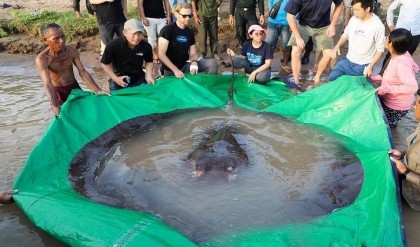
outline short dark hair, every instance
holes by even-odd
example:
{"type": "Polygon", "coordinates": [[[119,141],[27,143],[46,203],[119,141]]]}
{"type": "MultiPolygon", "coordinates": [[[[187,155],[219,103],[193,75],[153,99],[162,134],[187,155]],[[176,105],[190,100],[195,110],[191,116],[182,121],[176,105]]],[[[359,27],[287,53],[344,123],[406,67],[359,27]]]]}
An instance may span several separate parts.
{"type": "Polygon", "coordinates": [[[392,42],[392,47],[395,52],[399,55],[406,53],[408,50],[412,41],[412,34],[407,30],[403,28],[398,28],[396,29],[395,29],[390,33],[388,38],[389,42],[392,42]]]}
{"type": "Polygon", "coordinates": [[[62,30],[62,29],[58,24],[54,23],[47,23],[43,25],[42,25],[41,29],[41,33],[42,37],[43,37],[48,34],[50,28],[54,28],[62,30]]]}
{"type": "Polygon", "coordinates": [[[374,0],[353,0],[351,4],[352,6],[358,3],[361,3],[361,7],[365,10],[369,7],[370,8],[369,11],[370,12],[372,13],[374,8],[374,0]]]}

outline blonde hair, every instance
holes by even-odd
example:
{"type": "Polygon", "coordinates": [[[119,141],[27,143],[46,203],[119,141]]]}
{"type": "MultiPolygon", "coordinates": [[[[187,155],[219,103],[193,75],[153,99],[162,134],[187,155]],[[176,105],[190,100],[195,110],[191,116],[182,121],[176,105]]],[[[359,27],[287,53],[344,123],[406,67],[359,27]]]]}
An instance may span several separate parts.
{"type": "Polygon", "coordinates": [[[177,12],[179,13],[180,10],[183,9],[191,9],[191,5],[189,3],[182,2],[178,3],[177,3],[172,10],[173,15],[176,11],[177,12]]]}

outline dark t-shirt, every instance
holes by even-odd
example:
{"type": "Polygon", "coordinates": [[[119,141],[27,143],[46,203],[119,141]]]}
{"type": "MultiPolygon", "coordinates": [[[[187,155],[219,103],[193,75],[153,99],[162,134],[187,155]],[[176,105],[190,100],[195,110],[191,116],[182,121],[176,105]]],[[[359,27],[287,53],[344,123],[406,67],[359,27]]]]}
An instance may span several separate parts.
{"type": "Polygon", "coordinates": [[[309,26],[313,28],[321,28],[327,26],[331,23],[331,5],[333,1],[337,5],[341,4],[343,0],[290,0],[286,6],[285,11],[290,14],[297,16],[300,25],[305,26],[309,26]]]}
{"type": "Polygon", "coordinates": [[[99,25],[112,24],[124,24],[127,20],[124,14],[121,0],[114,0],[114,2],[107,2],[100,4],[94,4],[96,10],[96,14],[97,20],[99,25]]]}
{"type": "Polygon", "coordinates": [[[265,63],[265,60],[269,59],[273,59],[273,53],[270,45],[264,41],[263,41],[261,46],[255,49],[252,45],[252,40],[248,40],[243,43],[242,51],[241,49],[241,55],[246,56],[247,61],[249,62],[252,67],[259,67],[265,63]]]}
{"type": "Polygon", "coordinates": [[[164,1],[162,0],[143,0],[143,4],[144,12],[145,16],[149,18],[166,18],[165,12],[164,9],[164,1]]]}
{"type": "Polygon", "coordinates": [[[144,40],[143,40],[136,46],[132,49],[129,48],[125,37],[118,37],[110,42],[106,47],[101,60],[101,63],[109,65],[112,64],[115,74],[119,76],[127,75],[131,77],[144,78],[145,74],[142,67],[144,62],[153,62],[153,58],[151,45],[144,40]]]}
{"type": "MultiPolygon", "coordinates": [[[[176,24],[176,22],[169,24],[162,28],[159,36],[169,41],[168,47],[166,53],[167,56],[170,60],[177,68],[181,70],[185,65],[189,57],[189,50],[191,46],[195,44],[195,39],[194,34],[187,26],[183,29],[179,28],[176,24]]],[[[171,70],[164,64],[161,66],[166,70],[171,70]]]]}

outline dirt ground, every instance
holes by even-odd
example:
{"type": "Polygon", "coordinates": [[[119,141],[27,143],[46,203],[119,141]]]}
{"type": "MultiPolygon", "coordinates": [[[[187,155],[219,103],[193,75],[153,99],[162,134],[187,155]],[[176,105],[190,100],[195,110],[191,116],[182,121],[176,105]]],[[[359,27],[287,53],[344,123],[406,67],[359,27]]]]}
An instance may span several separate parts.
{"type": "MultiPolygon", "coordinates": [[[[20,11],[24,13],[30,13],[39,12],[47,10],[58,11],[67,11],[72,10],[72,0],[3,0],[6,5],[11,7],[4,8],[0,8],[0,19],[8,19],[13,18],[11,11],[20,11]],[[21,9],[14,9],[14,6],[19,6],[21,9]]],[[[16,34],[4,38],[0,38],[0,52],[5,52],[15,54],[37,54],[46,46],[40,41],[40,37],[32,37],[22,34],[16,34]]],[[[221,16],[225,17],[221,21],[219,27],[219,36],[220,42],[219,49],[225,51],[228,45],[232,45],[237,46],[237,41],[233,38],[234,28],[229,25],[227,15],[228,17],[229,0],[224,0],[221,10],[221,16]]],[[[99,52],[100,42],[99,36],[98,35],[87,38],[77,38],[68,43],[78,48],[80,52],[99,52]]],[[[84,1],[81,1],[81,10],[83,17],[81,18],[90,18],[87,13],[85,8],[84,1]]],[[[128,0],[128,6],[132,8],[136,8],[137,4],[136,0],[128,0]]]]}

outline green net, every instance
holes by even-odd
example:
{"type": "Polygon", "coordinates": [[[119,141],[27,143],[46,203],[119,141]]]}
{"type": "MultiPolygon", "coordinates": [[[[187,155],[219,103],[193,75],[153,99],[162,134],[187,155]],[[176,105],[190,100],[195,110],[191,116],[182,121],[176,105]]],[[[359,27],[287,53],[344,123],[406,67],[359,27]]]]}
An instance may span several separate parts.
{"type": "MultiPolygon", "coordinates": [[[[195,75],[180,79],[171,77],[161,79],[155,84],[115,91],[112,96],[101,96],[75,89],[62,107],[60,117],[53,120],[29,156],[14,185],[20,192],[14,196],[16,202],[34,224],[70,246],[196,246],[193,242],[152,215],[126,209],[111,207],[94,202],[81,196],[74,191],[68,179],[69,164],[75,155],[87,144],[110,129],[127,120],[156,113],[166,113],[178,110],[200,108],[220,108],[229,103],[230,76],[195,75]]],[[[204,246],[403,246],[405,242],[394,176],[387,153],[390,148],[389,133],[372,86],[364,77],[344,77],[301,94],[293,94],[283,82],[271,81],[266,85],[248,84],[246,76],[236,75],[232,103],[248,110],[279,114],[298,122],[318,127],[340,138],[346,148],[357,155],[364,169],[364,181],[359,195],[351,205],[305,223],[245,231],[218,237],[199,245],[204,246]]]]}

